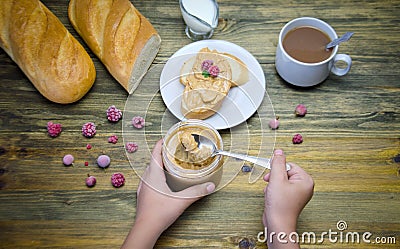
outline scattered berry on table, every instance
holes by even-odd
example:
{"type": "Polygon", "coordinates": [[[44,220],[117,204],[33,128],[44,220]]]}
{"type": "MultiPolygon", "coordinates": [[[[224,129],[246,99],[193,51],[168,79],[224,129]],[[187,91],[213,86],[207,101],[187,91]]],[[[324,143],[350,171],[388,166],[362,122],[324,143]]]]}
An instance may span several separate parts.
{"type": "Polygon", "coordinates": [[[117,108],[113,105],[108,108],[106,114],[107,112],[107,119],[112,122],[118,122],[122,117],[122,111],[117,108]]]}
{"type": "Polygon", "coordinates": [[[238,245],[239,249],[250,249],[255,248],[255,241],[254,243],[251,239],[245,238],[241,239],[238,245]]]}
{"type": "Polygon", "coordinates": [[[399,154],[393,158],[393,161],[396,163],[400,163],[400,154],[399,154]]]}
{"type": "Polygon", "coordinates": [[[86,138],[90,138],[93,137],[96,133],[96,125],[92,122],[87,122],[89,123],[85,123],[82,127],[82,132],[83,136],[88,137],[86,138]]]}
{"type": "Polygon", "coordinates": [[[115,135],[113,135],[108,138],[108,142],[111,143],[116,144],[118,141],[118,137],[115,135]]]}
{"type": "Polygon", "coordinates": [[[87,144],[86,147],[89,151],[92,147],[92,145],[91,144],[87,144]]]}
{"type": "Polygon", "coordinates": [[[55,137],[59,136],[62,130],[62,125],[58,123],[54,123],[50,121],[47,124],[47,131],[49,135],[49,136],[54,137],[55,137]]]}
{"type": "Polygon", "coordinates": [[[243,165],[242,168],[242,172],[247,173],[252,171],[252,168],[251,167],[247,165],[243,165]]]}
{"type": "Polygon", "coordinates": [[[301,104],[300,104],[296,106],[295,111],[296,116],[298,116],[302,117],[306,115],[307,111],[307,109],[305,105],[301,104]]]}
{"type": "Polygon", "coordinates": [[[279,117],[275,117],[277,118],[270,120],[268,124],[269,124],[269,127],[273,130],[278,129],[280,124],[279,117]]]}
{"type": "Polygon", "coordinates": [[[84,164],[86,166],[88,166],[89,164],[86,160],[84,164]]]}
{"type": "Polygon", "coordinates": [[[90,187],[91,187],[95,186],[96,182],[96,178],[93,176],[89,176],[89,174],[85,181],[87,186],[90,187]]]}
{"type": "Polygon", "coordinates": [[[105,155],[100,155],[97,159],[97,163],[99,167],[104,168],[108,167],[110,164],[111,160],[109,156],[105,155]]]}
{"type": "Polygon", "coordinates": [[[303,142],[303,138],[301,134],[295,134],[292,139],[293,144],[299,144],[303,142]]]}
{"type": "Polygon", "coordinates": [[[127,142],[125,146],[126,150],[130,153],[131,153],[135,152],[138,148],[138,145],[134,142],[127,142]]]}
{"type": "Polygon", "coordinates": [[[63,163],[65,166],[69,166],[73,164],[74,160],[74,157],[70,154],[68,154],[64,156],[63,159],[63,163]]]}
{"type": "Polygon", "coordinates": [[[114,173],[111,178],[111,182],[114,187],[118,188],[125,184],[125,178],[122,173],[114,173]]]}
{"type": "Polygon", "coordinates": [[[134,127],[138,129],[140,129],[144,127],[145,123],[145,122],[144,118],[140,116],[135,116],[137,117],[133,117],[131,122],[134,127]]]}

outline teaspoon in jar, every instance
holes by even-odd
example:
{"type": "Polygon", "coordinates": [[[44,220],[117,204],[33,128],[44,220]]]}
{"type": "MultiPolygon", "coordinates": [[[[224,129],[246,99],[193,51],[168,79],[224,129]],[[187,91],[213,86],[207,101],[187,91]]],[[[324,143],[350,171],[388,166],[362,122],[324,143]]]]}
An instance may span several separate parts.
{"type": "MultiPolygon", "coordinates": [[[[218,150],[215,143],[207,137],[196,134],[192,134],[195,140],[198,144],[198,148],[200,149],[204,147],[210,149],[211,151],[211,157],[217,155],[221,155],[235,158],[253,163],[268,169],[271,169],[271,159],[252,156],[224,151],[222,150],[218,150]]],[[[286,163],[286,169],[287,171],[291,169],[290,165],[286,163]]]]}

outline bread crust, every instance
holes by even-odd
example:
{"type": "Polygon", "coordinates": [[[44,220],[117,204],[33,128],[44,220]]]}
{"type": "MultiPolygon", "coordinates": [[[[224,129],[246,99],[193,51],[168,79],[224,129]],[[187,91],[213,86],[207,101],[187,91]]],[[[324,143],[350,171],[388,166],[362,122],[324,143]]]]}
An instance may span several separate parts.
{"type": "Polygon", "coordinates": [[[82,98],[90,89],[95,81],[96,73],[93,62],[85,50],[81,45],[68,31],[60,21],[47,7],[37,0],[21,0],[17,1],[9,0],[2,0],[0,3],[0,45],[11,58],[21,69],[41,94],[48,99],[54,102],[64,104],[72,103],[82,98]]]}
{"type": "Polygon", "coordinates": [[[133,81],[131,75],[145,74],[151,63],[146,63],[145,68],[135,65],[136,62],[142,60],[153,61],[160,47],[161,40],[157,32],[148,20],[133,6],[129,0],[71,0],[68,11],[70,20],[73,26],[89,47],[102,62],[114,78],[130,93],[136,88],[141,77],[135,76],[133,81]],[[157,42],[151,47],[145,47],[152,37],[156,37],[157,42]],[[145,48],[154,50],[156,53],[143,53],[148,57],[144,59],[142,54],[145,48]],[[140,73],[136,72],[138,69],[140,73]]]}

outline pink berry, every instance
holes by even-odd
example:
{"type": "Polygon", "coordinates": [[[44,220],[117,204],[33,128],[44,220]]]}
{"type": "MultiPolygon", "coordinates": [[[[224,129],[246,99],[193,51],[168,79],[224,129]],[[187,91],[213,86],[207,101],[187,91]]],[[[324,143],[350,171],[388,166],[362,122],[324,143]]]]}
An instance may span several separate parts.
{"type": "Polygon", "coordinates": [[[105,155],[100,155],[97,159],[97,163],[99,167],[104,168],[108,167],[110,164],[111,160],[109,156],[105,155]]]}
{"type": "Polygon", "coordinates": [[[47,124],[47,131],[49,135],[49,136],[54,137],[58,137],[62,130],[62,125],[57,123],[54,123],[50,121],[47,124]]]}
{"type": "Polygon", "coordinates": [[[87,166],[89,165],[89,162],[85,161],[84,165],[87,166]]]}
{"type": "Polygon", "coordinates": [[[280,124],[279,118],[277,117],[274,119],[270,120],[268,124],[269,124],[269,127],[273,130],[278,129],[280,124]]]}
{"type": "Polygon", "coordinates": [[[138,129],[140,129],[144,127],[145,123],[145,121],[143,117],[137,116],[135,117],[133,117],[131,122],[134,127],[138,129]]]}
{"type": "Polygon", "coordinates": [[[208,71],[211,66],[213,65],[213,61],[211,60],[204,60],[201,65],[201,66],[202,71],[208,71]]]}
{"type": "Polygon", "coordinates": [[[307,111],[307,109],[305,105],[301,104],[297,105],[295,109],[295,113],[297,116],[301,116],[302,117],[306,115],[307,111]]]}
{"type": "Polygon", "coordinates": [[[92,148],[92,145],[91,144],[87,144],[86,147],[88,150],[92,148]]]}
{"type": "Polygon", "coordinates": [[[220,71],[219,67],[215,65],[211,66],[208,70],[209,74],[213,77],[217,77],[220,71]]]}
{"type": "Polygon", "coordinates": [[[135,152],[138,148],[138,145],[136,143],[132,142],[127,142],[125,146],[126,150],[130,153],[131,153],[135,152]]]}
{"type": "Polygon", "coordinates": [[[89,176],[89,174],[85,181],[87,186],[90,187],[91,187],[95,186],[96,182],[96,178],[93,176],[89,176]]]}
{"type": "Polygon", "coordinates": [[[303,142],[303,138],[302,135],[298,134],[295,134],[292,139],[293,144],[299,144],[303,142]]]}
{"type": "Polygon", "coordinates": [[[114,173],[111,178],[111,182],[114,187],[118,188],[125,184],[125,178],[122,173],[114,173]]]}
{"type": "Polygon", "coordinates": [[[87,122],[89,123],[85,123],[82,127],[82,132],[83,136],[90,138],[94,136],[96,133],[96,125],[92,122],[87,122]]]}
{"type": "Polygon", "coordinates": [[[108,138],[108,142],[111,143],[116,144],[118,140],[118,137],[115,135],[113,135],[108,138]]]}
{"type": "Polygon", "coordinates": [[[122,115],[122,114],[121,110],[120,110],[113,105],[108,108],[106,114],[107,112],[107,119],[112,122],[117,122],[121,119],[122,115]]]}
{"type": "Polygon", "coordinates": [[[63,159],[63,163],[65,166],[69,166],[73,164],[74,160],[74,157],[70,154],[68,154],[64,156],[63,159]]]}

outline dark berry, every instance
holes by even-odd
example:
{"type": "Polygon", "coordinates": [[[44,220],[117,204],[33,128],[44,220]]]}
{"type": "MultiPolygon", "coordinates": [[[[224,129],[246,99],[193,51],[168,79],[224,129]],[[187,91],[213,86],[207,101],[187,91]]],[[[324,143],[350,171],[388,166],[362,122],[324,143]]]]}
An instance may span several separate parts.
{"type": "Polygon", "coordinates": [[[242,172],[247,173],[252,171],[252,168],[251,167],[247,165],[243,165],[242,168],[242,172]]]}
{"type": "Polygon", "coordinates": [[[303,138],[302,135],[298,134],[295,134],[292,139],[293,144],[299,144],[303,142],[303,138]]]}

